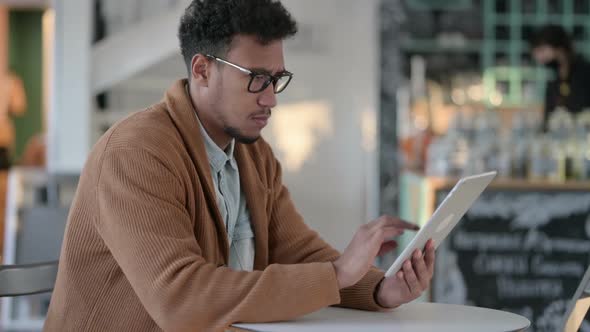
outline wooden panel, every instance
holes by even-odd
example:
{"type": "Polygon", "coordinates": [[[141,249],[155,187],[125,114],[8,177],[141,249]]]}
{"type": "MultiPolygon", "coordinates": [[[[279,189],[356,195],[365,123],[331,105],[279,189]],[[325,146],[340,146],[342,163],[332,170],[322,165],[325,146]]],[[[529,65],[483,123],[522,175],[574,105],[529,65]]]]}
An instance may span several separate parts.
{"type": "Polygon", "coordinates": [[[571,315],[567,321],[566,325],[563,332],[577,332],[583,321],[590,307],[590,298],[584,298],[576,301],[575,307],[571,315]]]}

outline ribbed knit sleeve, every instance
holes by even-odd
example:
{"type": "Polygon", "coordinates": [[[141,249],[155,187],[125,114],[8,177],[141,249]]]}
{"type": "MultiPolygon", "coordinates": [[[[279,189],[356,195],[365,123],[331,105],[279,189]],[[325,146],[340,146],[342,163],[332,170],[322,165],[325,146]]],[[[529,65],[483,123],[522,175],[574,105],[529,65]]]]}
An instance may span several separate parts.
{"type": "MultiPolygon", "coordinates": [[[[184,206],[185,195],[183,186],[175,175],[173,167],[150,152],[139,148],[120,147],[105,151],[100,166],[97,194],[99,216],[96,220],[96,228],[142,304],[159,327],[166,331],[217,331],[235,322],[265,322],[290,319],[341,302],[332,264],[319,262],[293,265],[274,264],[261,271],[247,272],[235,271],[206,262],[201,255],[201,249],[195,238],[193,224],[184,206]]],[[[304,231],[306,239],[308,232],[298,225],[289,232],[304,231]]],[[[293,239],[299,245],[301,241],[293,239]]],[[[311,241],[312,247],[317,242],[311,241]]]]}
{"type": "MultiPolygon", "coordinates": [[[[340,253],[328,244],[314,231],[305,224],[303,218],[297,211],[290,196],[288,189],[282,184],[282,175],[280,163],[275,159],[274,166],[275,177],[274,181],[273,206],[269,229],[269,247],[270,263],[291,264],[311,262],[330,262],[335,260],[339,257],[340,253]]],[[[372,268],[356,285],[340,290],[341,302],[337,305],[349,308],[376,311],[384,309],[375,302],[374,292],[380,280],[384,277],[384,273],[376,268],[372,268]]]]}

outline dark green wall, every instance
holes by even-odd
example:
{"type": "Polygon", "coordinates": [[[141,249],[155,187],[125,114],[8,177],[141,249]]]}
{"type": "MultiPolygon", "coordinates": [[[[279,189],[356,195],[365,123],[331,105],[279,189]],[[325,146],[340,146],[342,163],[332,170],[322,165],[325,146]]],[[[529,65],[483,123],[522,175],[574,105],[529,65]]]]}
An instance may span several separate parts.
{"type": "Polygon", "coordinates": [[[15,118],[14,122],[16,131],[16,158],[20,157],[29,138],[42,130],[42,88],[43,84],[42,75],[42,16],[43,12],[39,10],[10,10],[9,15],[9,68],[19,76],[23,81],[27,98],[27,108],[26,112],[23,116],[15,118]]]}

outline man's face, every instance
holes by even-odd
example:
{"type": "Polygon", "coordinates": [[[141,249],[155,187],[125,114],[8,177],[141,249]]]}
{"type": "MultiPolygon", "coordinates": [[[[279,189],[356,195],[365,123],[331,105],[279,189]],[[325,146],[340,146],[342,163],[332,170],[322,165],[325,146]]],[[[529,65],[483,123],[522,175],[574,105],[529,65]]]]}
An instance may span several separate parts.
{"type": "MultiPolygon", "coordinates": [[[[212,72],[210,84],[211,96],[209,100],[215,125],[224,130],[225,134],[243,143],[252,143],[260,137],[261,130],[266,126],[271,114],[271,109],[276,106],[277,102],[272,83],[263,91],[256,93],[248,92],[248,85],[250,81],[249,75],[229,65],[210,59],[215,67],[212,72]]],[[[254,36],[239,35],[235,37],[231,45],[231,49],[223,59],[252,71],[267,73],[273,75],[285,71],[282,41],[275,41],[263,46],[254,36]]]]}
{"type": "Polygon", "coordinates": [[[550,63],[555,60],[556,60],[556,49],[548,45],[541,45],[536,47],[532,50],[532,54],[536,62],[543,65],[546,65],[550,63]]]}

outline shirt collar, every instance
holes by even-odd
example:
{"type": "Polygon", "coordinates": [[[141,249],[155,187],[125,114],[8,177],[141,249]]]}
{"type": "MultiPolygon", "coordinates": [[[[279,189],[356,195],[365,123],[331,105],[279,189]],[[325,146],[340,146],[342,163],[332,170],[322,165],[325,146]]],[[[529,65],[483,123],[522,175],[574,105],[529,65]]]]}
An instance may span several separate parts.
{"type": "Polygon", "coordinates": [[[237,169],[237,163],[234,158],[235,140],[236,139],[232,139],[229,145],[224,152],[212,139],[207,132],[201,123],[197,115],[197,120],[199,121],[201,134],[204,138],[205,147],[208,155],[209,162],[212,168],[215,172],[219,172],[223,168],[225,164],[229,161],[231,166],[235,169],[237,169]]]}
{"type": "MultiPolygon", "coordinates": [[[[237,163],[234,156],[235,143],[235,139],[232,139],[229,145],[224,152],[212,139],[209,135],[204,127],[201,122],[196,111],[194,113],[198,123],[202,137],[203,137],[210,165],[216,173],[220,171],[229,160],[231,167],[237,170],[237,163]]],[[[188,92],[188,86],[187,88],[187,94],[188,92]]]]}

